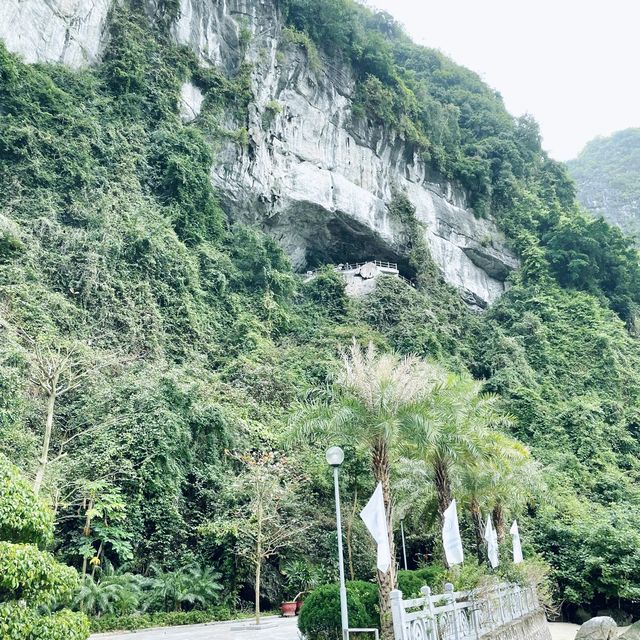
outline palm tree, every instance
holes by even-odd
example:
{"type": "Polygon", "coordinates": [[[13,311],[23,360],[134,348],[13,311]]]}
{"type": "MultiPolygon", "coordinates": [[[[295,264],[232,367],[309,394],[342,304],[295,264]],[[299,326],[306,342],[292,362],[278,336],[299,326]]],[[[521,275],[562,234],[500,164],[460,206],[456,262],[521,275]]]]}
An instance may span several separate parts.
{"type": "Polygon", "coordinates": [[[506,515],[520,512],[533,497],[544,490],[544,484],[539,463],[528,458],[519,459],[515,458],[502,465],[495,471],[492,492],[492,520],[500,543],[505,539],[506,526],[505,519],[506,515]]]}
{"type": "Polygon", "coordinates": [[[482,383],[474,380],[469,375],[449,374],[445,380],[436,386],[428,400],[428,408],[427,413],[431,429],[431,437],[425,448],[420,442],[413,445],[414,455],[422,457],[432,469],[437,498],[439,516],[441,520],[453,497],[452,480],[454,469],[493,459],[499,450],[506,456],[506,438],[491,428],[508,423],[509,419],[498,411],[497,404],[498,400],[497,396],[481,393],[482,383]]]}
{"type": "Polygon", "coordinates": [[[483,508],[489,509],[492,500],[495,474],[488,464],[477,463],[464,466],[459,472],[458,477],[460,484],[462,503],[468,506],[473,525],[477,559],[481,562],[485,559],[483,542],[484,538],[484,527],[482,513],[483,508]]]}
{"type": "Polygon", "coordinates": [[[193,606],[198,605],[204,608],[218,602],[222,587],[219,581],[220,574],[208,568],[204,568],[196,563],[191,564],[171,572],[167,572],[159,565],[152,563],[149,568],[151,576],[148,580],[149,589],[146,593],[145,609],[168,611],[180,611],[185,603],[193,606]]]}
{"type": "MultiPolygon", "coordinates": [[[[316,439],[320,436],[369,451],[373,476],[382,486],[387,517],[392,559],[394,557],[391,482],[391,464],[393,456],[409,443],[421,450],[429,450],[432,432],[428,412],[430,405],[429,399],[434,389],[446,380],[446,372],[440,367],[415,357],[402,357],[393,353],[379,354],[371,343],[365,351],[355,341],[349,351],[343,355],[341,370],[329,399],[312,402],[296,413],[293,419],[298,437],[316,439]]],[[[385,640],[393,637],[389,595],[395,587],[395,565],[386,573],[377,572],[379,592],[382,635],[385,640]]]]}
{"type": "Polygon", "coordinates": [[[499,542],[503,542],[505,535],[505,513],[515,514],[522,511],[527,502],[542,488],[539,464],[532,460],[528,451],[522,444],[502,434],[493,432],[487,444],[490,455],[489,459],[464,467],[458,476],[463,503],[467,505],[472,517],[477,551],[479,560],[483,560],[484,532],[484,525],[481,513],[490,511],[499,542]]]}
{"type": "Polygon", "coordinates": [[[141,576],[137,576],[130,573],[117,573],[110,566],[102,571],[100,578],[96,581],[91,575],[85,575],[82,579],[81,584],[74,598],[73,603],[75,607],[89,614],[100,616],[104,614],[126,614],[137,610],[141,599],[145,579],[141,576]]]}

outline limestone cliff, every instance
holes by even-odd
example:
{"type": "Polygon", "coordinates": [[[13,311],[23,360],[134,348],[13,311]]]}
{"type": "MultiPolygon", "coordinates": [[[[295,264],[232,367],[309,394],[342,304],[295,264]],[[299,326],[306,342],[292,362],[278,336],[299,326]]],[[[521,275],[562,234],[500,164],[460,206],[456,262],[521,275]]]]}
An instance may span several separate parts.
{"type": "MultiPolygon", "coordinates": [[[[253,98],[246,122],[238,123],[229,118],[228,129],[247,127],[247,145],[226,137],[216,150],[217,161],[211,175],[225,210],[234,218],[257,225],[277,238],[299,270],[325,262],[344,262],[375,258],[398,262],[402,271],[407,268],[409,234],[406,224],[388,210],[395,193],[404,192],[414,205],[433,258],[447,281],[461,289],[469,303],[483,308],[505,291],[505,277],[518,264],[492,220],[475,218],[462,189],[436,173],[393,131],[354,116],[351,109],[356,80],[348,65],[321,56],[319,63],[310,64],[305,50],[283,40],[283,23],[274,0],[181,0],[180,15],[171,32],[178,42],[191,48],[205,65],[216,65],[228,75],[235,74],[244,60],[251,64],[253,98]]],[[[112,0],[5,0],[0,9],[0,36],[11,50],[22,54],[27,61],[61,62],[77,68],[97,61],[107,36],[106,22],[112,0]]],[[[181,94],[181,113],[187,122],[198,116],[203,97],[195,87],[186,83],[181,94]]]]}

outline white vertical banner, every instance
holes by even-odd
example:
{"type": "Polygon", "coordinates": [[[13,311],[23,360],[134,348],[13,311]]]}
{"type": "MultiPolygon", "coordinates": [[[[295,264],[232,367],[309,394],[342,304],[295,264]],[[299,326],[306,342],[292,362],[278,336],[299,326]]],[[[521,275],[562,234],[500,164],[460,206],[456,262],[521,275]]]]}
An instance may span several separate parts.
{"type": "Polygon", "coordinates": [[[456,500],[454,499],[444,513],[444,519],[442,535],[444,551],[447,561],[450,566],[463,563],[464,557],[461,537],[460,536],[456,504],[456,500]]]}
{"type": "Polygon", "coordinates": [[[391,557],[386,512],[384,502],[382,484],[378,483],[376,489],[368,502],[359,515],[377,544],[377,567],[381,572],[386,573],[389,569],[391,565],[391,557]]]}
{"type": "Polygon", "coordinates": [[[510,533],[512,538],[513,550],[513,562],[516,564],[523,562],[523,557],[520,537],[518,525],[515,519],[510,529],[510,533]]]}
{"type": "Polygon", "coordinates": [[[491,567],[495,569],[499,566],[499,552],[497,534],[493,526],[491,515],[488,515],[487,521],[484,534],[484,538],[487,543],[487,552],[491,567]]]}

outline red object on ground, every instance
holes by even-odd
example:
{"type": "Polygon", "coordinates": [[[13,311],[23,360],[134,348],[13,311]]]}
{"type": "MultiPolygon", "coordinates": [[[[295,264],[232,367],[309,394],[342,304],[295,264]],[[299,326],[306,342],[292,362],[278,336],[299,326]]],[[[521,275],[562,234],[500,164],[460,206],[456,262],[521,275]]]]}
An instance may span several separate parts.
{"type": "Polygon", "coordinates": [[[283,617],[295,617],[297,610],[297,602],[293,601],[291,602],[286,602],[281,604],[280,607],[281,613],[283,617]]]}

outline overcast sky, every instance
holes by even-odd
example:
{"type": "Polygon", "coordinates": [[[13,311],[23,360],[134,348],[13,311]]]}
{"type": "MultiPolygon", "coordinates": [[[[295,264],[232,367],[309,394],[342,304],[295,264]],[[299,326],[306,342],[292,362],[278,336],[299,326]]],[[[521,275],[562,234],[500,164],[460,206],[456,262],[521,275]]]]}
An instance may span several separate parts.
{"type": "Polygon", "coordinates": [[[510,112],[515,115],[531,113],[540,124],[544,146],[555,159],[566,160],[575,157],[589,139],[629,127],[640,127],[640,0],[369,0],[368,4],[389,12],[403,23],[416,42],[439,49],[457,62],[478,72],[486,82],[501,93],[510,112]]]}

